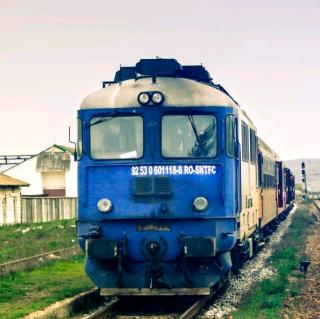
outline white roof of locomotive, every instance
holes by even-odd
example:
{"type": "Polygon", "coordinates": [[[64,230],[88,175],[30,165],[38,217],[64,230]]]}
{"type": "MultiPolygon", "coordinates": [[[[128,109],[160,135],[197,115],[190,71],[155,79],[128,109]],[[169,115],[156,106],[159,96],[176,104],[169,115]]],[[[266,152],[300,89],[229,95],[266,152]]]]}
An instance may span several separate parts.
{"type": "Polygon", "coordinates": [[[164,106],[178,107],[191,106],[220,106],[239,107],[229,96],[215,88],[207,84],[183,78],[156,77],[156,83],[152,83],[152,78],[148,77],[135,80],[127,80],[120,83],[111,84],[87,96],[83,101],[80,107],[82,109],[115,108],[141,107],[137,99],[140,92],[151,91],[159,91],[163,93],[165,97],[164,106]]]}

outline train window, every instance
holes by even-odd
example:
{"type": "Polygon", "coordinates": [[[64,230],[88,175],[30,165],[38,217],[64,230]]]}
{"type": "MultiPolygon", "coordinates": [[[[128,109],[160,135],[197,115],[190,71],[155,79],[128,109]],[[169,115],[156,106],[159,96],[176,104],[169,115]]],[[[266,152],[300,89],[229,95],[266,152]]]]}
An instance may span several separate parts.
{"type": "Polygon", "coordinates": [[[141,158],[143,154],[143,119],[139,116],[123,116],[119,117],[110,117],[104,118],[96,117],[91,120],[90,125],[90,147],[91,157],[94,159],[134,159],[141,158]]]}
{"type": "Polygon", "coordinates": [[[264,158],[263,161],[263,188],[275,188],[276,186],[276,180],[275,171],[276,171],[274,162],[268,159],[264,158]]]}
{"type": "Polygon", "coordinates": [[[80,119],[78,119],[78,130],[77,147],[77,159],[80,160],[81,160],[83,152],[83,137],[82,120],[80,119]]]}
{"type": "Polygon", "coordinates": [[[215,157],[217,153],[217,130],[216,126],[217,124],[216,117],[212,115],[167,115],[162,117],[162,156],[170,158],[208,158],[215,157]]]}
{"type": "Polygon", "coordinates": [[[241,128],[242,134],[242,160],[246,162],[250,161],[249,160],[249,144],[248,131],[248,127],[246,123],[242,122],[241,128]]]}
{"type": "Polygon", "coordinates": [[[232,157],[236,156],[235,155],[236,145],[236,121],[234,116],[232,115],[227,115],[226,118],[226,152],[227,156],[232,157]]]}
{"type": "Polygon", "coordinates": [[[254,130],[250,129],[250,162],[254,164],[256,163],[257,155],[257,147],[256,138],[256,134],[254,130]]]}

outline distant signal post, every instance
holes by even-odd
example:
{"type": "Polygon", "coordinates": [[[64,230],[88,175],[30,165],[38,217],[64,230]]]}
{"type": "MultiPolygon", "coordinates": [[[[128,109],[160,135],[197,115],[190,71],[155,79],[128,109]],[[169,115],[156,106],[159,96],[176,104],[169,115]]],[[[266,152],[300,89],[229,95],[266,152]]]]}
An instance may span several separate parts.
{"type": "Polygon", "coordinates": [[[307,196],[307,180],[305,168],[305,162],[303,162],[301,163],[302,173],[302,181],[304,184],[304,193],[303,198],[305,199],[307,196]]]}

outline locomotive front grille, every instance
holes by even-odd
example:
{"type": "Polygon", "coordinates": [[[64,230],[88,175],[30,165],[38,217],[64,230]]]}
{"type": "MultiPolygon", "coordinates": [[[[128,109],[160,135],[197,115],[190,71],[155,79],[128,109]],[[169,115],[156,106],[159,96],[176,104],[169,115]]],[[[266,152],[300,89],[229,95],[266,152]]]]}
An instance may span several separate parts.
{"type": "Polygon", "coordinates": [[[146,176],[144,177],[135,177],[133,180],[133,192],[134,196],[170,196],[172,195],[170,183],[170,179],[169,177],[161,176],[153,177],[155,176],[146,176]]]}
{"type": "Polygon", "coordinates": [[[139,196],[149,195],[152,191],[153,187],[152,186],[153,182],[151,177],[138,177],[134,178],[134,195],[139,196]]]}
{"type": "Polygon", "coordinates": [[[154,188],[155,194],[164,195],[171,195],[170,186],[170,181],[169,177],[156,177],[154,180],[154,188]]]}

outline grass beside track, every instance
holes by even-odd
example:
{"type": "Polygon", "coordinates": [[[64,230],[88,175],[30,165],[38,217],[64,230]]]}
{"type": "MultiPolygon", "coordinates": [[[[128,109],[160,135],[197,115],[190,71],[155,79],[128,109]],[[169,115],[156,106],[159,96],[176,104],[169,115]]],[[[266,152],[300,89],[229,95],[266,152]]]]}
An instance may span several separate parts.
{"type": "Polygon", "coordinates": [[[79,255],[71,257],[67,260],[52,261],[45,265],[31,271],[25,271],[14,273],[0,280],[0,318],[13,319],[22,317],[30,313],[41,309],[55,302],[75,295],[79,293],[93,288],[93,284],[87,277],[84,272],[83,267],[84,257],[79,255]]]}
{"type": "Polygon", "coordinates": [[[284,236],[276,251],[269,259],[269,265],[275,269],[277,274],[271,279],[263,280],[257,287],[253,288],[245,298],[237,311],[232,313],[233,319],[264,319],[271,318],[273,319],[282,318],[281,313],[283,306],[283,301],[288,297],[298,295],[300,290],[300,280],[303,275],[299,270],[301,260],[305,258],[306,238],[311,225],[315,222],[308,210],[311,204],[304,200],[299,206],[294,216],[288,231],[284,236]]]}
{"type": "Polygon", "coordinates": [[[59,221],[40,223],[7,226],[0,227],[0,240],[1,244],[0,251],[0,263],[3,263],[51,251],[70,247],[77,244],[77,237],[76,233],[75,220],[63,220],[59,221]]]}

